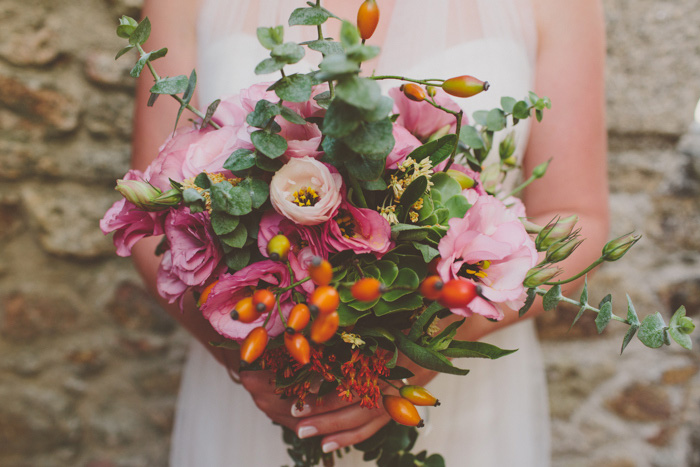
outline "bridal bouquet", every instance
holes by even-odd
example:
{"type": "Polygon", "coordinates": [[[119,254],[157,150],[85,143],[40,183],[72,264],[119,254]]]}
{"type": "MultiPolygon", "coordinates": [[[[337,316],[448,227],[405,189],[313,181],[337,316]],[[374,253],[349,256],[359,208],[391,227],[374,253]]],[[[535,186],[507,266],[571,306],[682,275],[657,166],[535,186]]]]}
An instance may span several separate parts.
{"type": "MultiPolygon", "coordinates": [[[[659,347],[673,340],[689,349],[694,326],[681,306],[668,325],[658,312],[640,322],[630,300],[625,318],[613,315],[610,295],[597,306],[589,305],[586,287],[578,300],[562,296],[561,285],[581,277],[602,262],[619,260],[640,238],[631,233],[607,243],[597,261],[580,273],[557,281],[558,264],[581,244],[575,217],[556,218],[543,227],[529,223],[524,207],[515,194],[546,173],[547,163],[537,167],[521,185],[511,191],[503,189],[504,176],[519,168],[512,133],[495,146],[493,134],[534,115],[540,121],[551,102],[532,93],[522,100],[504,97],[499,108],[475,113],[469,121],[453,98],[466,98],[487,90],[489,84],[467,75],[444,80],[388,76],[360,77],[362,63],[376,56],[380,49],[363,43],[375,29],[379,14],[374,0],[367,0],[360,9],[357,25],[343,20],[339,40],[325,38],[321,27],[328,19],[338,19],[317,1],[292,12],[289,26],[307,25],[316,28],[319,39],[301,44],[284,41],[283,26],[257,29],[258,40],[271,54],[254,69],[258,75],[274,75],[270,81],[241,90],[239,95],[215,101],[202,113],[190,105],[197,76],[160,77],[152,64],[168,50],[144,51],[151,24],[123,17],[116,33],[129,41],[116,58],[133,49],[140,55],[131,73],[136,78],[147,68],[154,77],[149,106],[165,93],[181,103],[178,119],[186,108],[195,114],[192,124],[174,131],[144,174],[132,169],[116,185],[123,198],[112,206],[100,223],[104,233],[113,232],[118,255],[129,256],[132,246],[143,237],[164,235],[157,252],[161,257],[157,289],[171,304],[194,292],[199,310],[223,339],[211,345],[240,349],[241,371],[272,370],[277,392],[303,406],[315,381],[322,381],[316,395],[335,394],[369,409],[383,406],[395,421],[356,447],[380,465],[444,466],[441,456],[410,452],[422,422],[415,405],[438,405],[437,399],[421,387],[401,383],[413,373],[396,364],[400,353],[425,369],[464,376],[469,371],[453,365],[450,358],[499,358],[513,352],[483,343],[455,340],[458,327],[473,313],[498,321],[507,307],[525,313],[539,294],[546,310],[564,301],[595,313],[599,332],[613,319],[629,326],[621,349],[636,335],[646,346],[659,347]],[[324,55],[318,70],[305,74],[287,74],[284,68],[303,59],[308,49],[324,55]],[[377,80],[394,79],[404,83],[383,96],[377,80]],[[440,326],[438,320],[452,316],[448,325],[440,326]]],[[[331,464],[334,453],[322,453],[318,439],[301,440],[288,430],[284,436],[296,465],[331,464]]]]}

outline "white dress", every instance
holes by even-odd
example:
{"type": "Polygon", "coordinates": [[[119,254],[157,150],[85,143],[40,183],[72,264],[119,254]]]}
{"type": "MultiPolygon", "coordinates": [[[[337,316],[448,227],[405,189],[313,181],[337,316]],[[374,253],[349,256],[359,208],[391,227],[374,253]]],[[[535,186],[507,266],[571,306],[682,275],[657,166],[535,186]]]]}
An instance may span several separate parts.
{"type": "MultiPolygon", "coordinates": [[[[487,336],[484,340],[504,348],[518,348],[517,353],[495,361],[472,359],[455,360],[456,365],[472,369],[468,376],[439,375],[427,386],[443,404],[424,413],[426,427],[421,430],[415,452],[425,449],[444,455],[447,466],[506,467],[547,467],[550,462],[550,440],[547,391],[542,360],[532,320],[527,320],[487,336]]],[[[475,110],[495,108],[503,95],[523,98],[532,89],[535,47],[534,25],[528,0],[397,0],[401,7],[393,12],[377,72],[424,78],[442,78],[470,74],[488,80],[492,86],[488,92],[460,102],[468,116],[475,110]]],[[[193,341],[183,374],[171,446],[171,465],[175,467],[290,466],[280,428],[274,425],[253,403],[248,393],[230,380],[226,372],[197,341],[193,341]]],[[[253,74],[254,66],[267,55],[254,36],[254,26],[284,24],[292,8],[303,6],[305,2],[294,0],[204,0],[198,27],[198,71],[200,101],[205,105],[218,97],[235,93],[261,79],[253,74]]],[[[526,146],[529,126],[524,122],[515,127],[519,149],[526,146]]],[[[348,466],[362,465],[361,455],[343,456],[337,465],[348,466]]],[[[301,38],[293,36],[300,28],[286,28],[285,40],[301,38]]],[[[297,64],[301,70],[310,66],[308,62],[297,64]]]]}

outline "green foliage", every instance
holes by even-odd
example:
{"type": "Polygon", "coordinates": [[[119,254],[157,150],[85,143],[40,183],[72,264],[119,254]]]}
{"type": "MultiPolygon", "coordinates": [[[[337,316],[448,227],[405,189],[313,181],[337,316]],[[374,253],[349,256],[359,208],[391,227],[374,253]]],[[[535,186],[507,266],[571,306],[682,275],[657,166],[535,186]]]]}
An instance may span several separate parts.
{"type": "Polygon", "coordinates": [[[289,26],[302,25],[315,26],[323,24],[331,15],[328,11],[322,8],[314,6],[315,7],[303,8],[298,8],[293,11],[290,16],[289,21],[289,26]]]}
{"type": "Polygon", "coordinates": [[[235,216],[240,216],[250,213],[252,209],[252,200],[247,189],[239,186],[233,186],[228,182],[221,182],[211,186],[211,192],[212,210],[217,211],[222,211],[235,216]]]}
{"type": "Polygon", "coordinates": [[[684,348],[688,350],[692,350],[692,341],[688,333],[694,329],[694,325],[692,325],[688,328],[684,321],[687,320],[686,315],[686,310],[684,306],[681,306],[673,315],[670,322],[668,331],[673,340],[675,341],[684,348]]]}
{"type": "Polygon", "coordinates": [[[657,313],[647,316],[642,322],[638,333],[638,337],[641,342],[648,347],[653,348],[658,348],[665,344],[668,345],[670,342],[668,334],[668,329],[661,314],[657,312],[657,313]]]}
{"type": "Polygon", "coordinates": [[[183,75],[179,75],[180,76],[162,78],[155,83],[150,90],[151,93],[160,94],[179,94],[185,92],[189,81],[187,76],[183,75]]]}
{"type": "Polygon", "coordinates": [[[282,136],[268,132],[268,131],[259,130],[251,133],[251,140],[256,149],[269,158],[274,159],[285,153],[288,147],[287,141],[282,136]]]}
{"type": "Polygon", "coordinates": [[[555,285],[547,291],[547,292],[543,297],[543,307],[545,311],[553,310],[558,304],[562,297],[561,292],[561,286],[555,285]]]}
{"type": "Polygon", "coordinates": [[[630,327],[624,337],[620,353],[622,354],[627,346],[634,336],[639,328],[641,323],[640,322],[633,304],[628,294],[627,298],[628,302],[628,306],[627,321],[630,327]]]}
{"type": "Polygon", "coordinates": [[[256,32],[258,40],[263,47],[271,51],[275,46],[282,44],[284,39],[284,30],[282,26],[281,26],[267,28],[265,27],[258,27],[256,32]]]}

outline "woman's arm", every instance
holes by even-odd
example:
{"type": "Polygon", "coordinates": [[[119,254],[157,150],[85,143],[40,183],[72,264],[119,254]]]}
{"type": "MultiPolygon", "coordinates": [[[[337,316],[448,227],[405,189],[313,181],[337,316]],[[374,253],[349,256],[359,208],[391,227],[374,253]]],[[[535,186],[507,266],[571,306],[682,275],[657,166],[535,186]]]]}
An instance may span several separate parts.
{"type": "MultiPolygon", "coordinates": [[[[536,223],[545,224],[556,215],[578,214],[582,229],[581,234],[587,239],[568,260],[560,264],[568,271],[580,271],[598,257],[608,234],[608,196],[606,158],[607,146],[605,121],[604,70],[605,46],[602,6],[599,0],[533,0],[536,12],[539,40],[535,89],[538,95],[550,97],[553,104],[542,122],[533,125],[524,165],[524,173],[529,174],[536,165],[553,158],[547,176],[528,187],[524,199],[528,213],[536,223]]],[[[352,407],[335,411],[330,414],[309,417],[300,423],[300,427],[312,426],[319,429],[319,434],[326,434],[323,445],[334,443],[340,447],[351,445],[368,438],[389,420],[370,411],[352,407]]],[[[458,339],[477,340],[518,320],[518,311],[509,310],[502,321],[494,324],[479,316],[472,316],[458,331],[458,339]]],[[[414,383],[423,385],[436,374],[412,364],[411,369],[416,375],[414,383]]],[[[540,305],[528,312],[528,317],[535,316],[543,310],[540,305]]],[[[574,290],[581,283],[575,282],[564,290],[574,290]]]]}

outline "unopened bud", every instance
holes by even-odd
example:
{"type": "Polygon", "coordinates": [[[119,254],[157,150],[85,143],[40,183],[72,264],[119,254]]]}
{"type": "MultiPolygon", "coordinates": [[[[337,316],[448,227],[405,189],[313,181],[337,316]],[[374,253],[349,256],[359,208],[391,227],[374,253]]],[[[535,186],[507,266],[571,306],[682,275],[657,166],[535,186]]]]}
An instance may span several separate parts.
{"type": "Polygon", "coordinates": [[[161,191],[149,183],[138,180],[125,180],[119,179],[117,182],[116,190],[122,194],[126,200],[132,203],[141,209],[145,210],[149,210],[148,206],[151,205],[152,201],[161,195],[161,191]]]}
{"type": "Polygon", "coordinates": [[[679,331],[683,333],[684,334],[690,334],[694,331],[695,327],[695,325],[690,317],[684,316],[679,321],[679,328],[678,326],[679,331]]]}
{"type": "Polygon", "coordinates": [[[535,167],[532,173],[533,176],[538,179],[543,177],[545,175],[548,168],[549,162],[550,164],[551,159],[535,167]]]}
{"type": "Polygon", "coordinates": [[[533,268],[529,270],[523,283],[526,288],[533,288],[541,285],[549,281],[557,275],[559,274],[560,270],[554,266],[549,268],[533,268]]]}
{"type": "Polygon", "coordinates": [[[616,261],[623,257],[626,253],[641,237],[641,235],[634,235],[630,233],[612,240],[605,245],[602,252],[603,259],[607,261],[616,261]]]}
{"type": "Polygon", "coordinates": [[[435,96],[437,92],[435,87],[433,86],[426,86],[426,89],[428,96],[432,97],[436,97],[435,96]]]}
{"type": "Polygon", "coordinates": [[[430,142],[438,139],[448,134],[450,130],[450,125],[445,125],[445,126],[439,129],[435,132],[429,137],[427,142],[430,142]]]}
{"type": "Polygon", "coordinates": [[[536,234],[540,233],[543,228],[543,227],[536,224],[532,222],[525,218],[519,218],[519,219],[525,228],[528,234],[536,234]]]}
{"type": "Polygon", "coordinates": [[[545,261],[550,263],[554,263],[562,261],[569,257],[573,252],[584,240],[577,240],[575,237],[568,240],[562,240],[552,245],[548,248],[545,261]]]}
{"type": "Polygon", "coordinates": [[[499,145],[499,155],[501,160],[508,165],[514,165],[515,159],[512,157],[514,153],[516,148],[515,141],[515,136],[514,132],[511,132],[503,139],[499,145]]]}
{"type": "Polygon", "coordinates": [[[549,247],[555,243],[565,239],[570,235],[578,220],[576,214],[562,219],[556,220],[556,219],[551,222],[540,231],[535,241],[536,246],[538,251],[546,251],[549,247]]]}
{"type": "Polygon", "coordinates": [[[468,189],[472,188],[476,185],[476,181],[464,173],[460,171],[452,169],[450,169],[446,172],[449,176],[460,184],[461,189],[468,189]]]}
{"type": "Polygon", "coordinates": [[[153,200],[152,204],[150,204],[148,210],[159,210],[158,208],[164,209],[175,206],[179,205],[182,200],[182,194],[180,190],[174,188],[162,193],[160,196],[153,200]]]}

